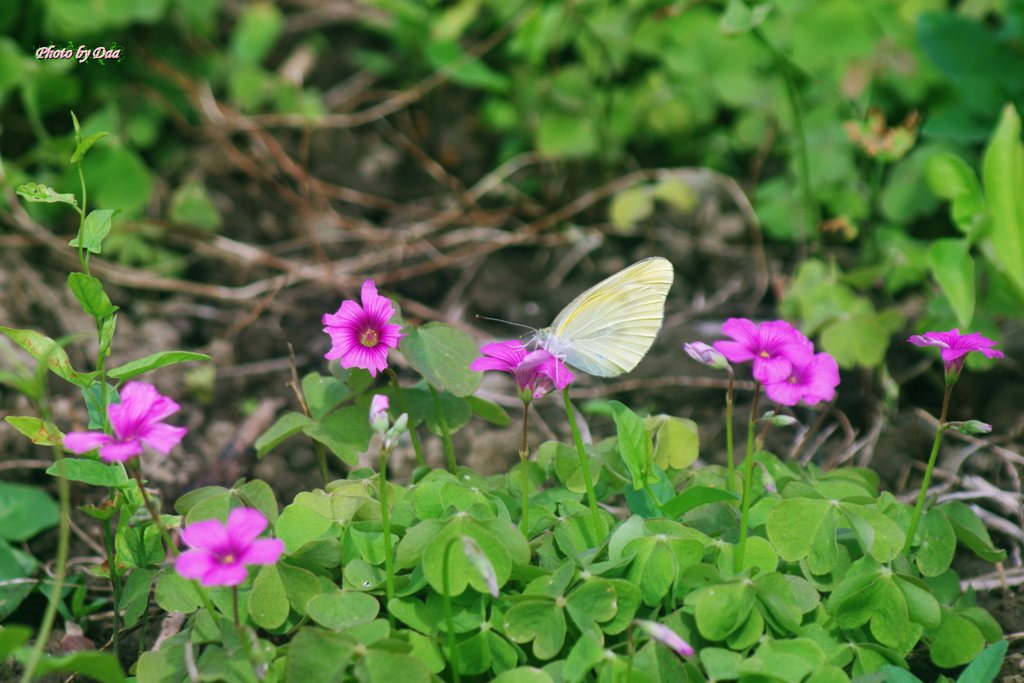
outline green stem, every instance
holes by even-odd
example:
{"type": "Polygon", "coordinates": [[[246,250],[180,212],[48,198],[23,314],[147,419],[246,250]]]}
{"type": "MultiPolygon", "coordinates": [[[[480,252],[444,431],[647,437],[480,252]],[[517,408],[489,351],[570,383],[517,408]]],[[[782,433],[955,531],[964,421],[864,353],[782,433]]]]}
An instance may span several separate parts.
{"type": "Polygon", "coordinates": [[[164,525],[157,510],[144,485],[141,466],[141,461],[136,463],[136,467],[132,468],[138,487],[146,508],[149,513],[151,518],[158,529],[168,550],[172,557],[177,557],[178,550],[171,537],[167,529],[164,525]]]}
{"type": "Polygon", "coordinates": [[[322,443],[314,439],[313,443],[321,474],[325,486],[330,482],[330,478],[326,454],[322,443]]]}
{"type": "MultiPolygon", "coordinates": [[[[396,373],[393,369],[389,368],[387,370],[390,377],[401,411],[409,415],[410,412],[396,373]]],[[[411,424],[408,430],[416,457],[418,466],[425,466],[425,460],[420,442],[415,428],[411,424]]]]}
{"type": "Polygon", "coordinates": [[[83,164],[81,160],[76,164],[80,181],[82,197],[81,206],[79,210],[80,218],[80,224],[77,239],[80,264],[83,271],[86,275],[90,275],[89,264],[89,253],[84,247],[84,225],[86,216],[87,204],[87,191],[84,176],[83,164]]]}
{"type": "Polygon", "coordinates": [[[946,421],[953,384],[946,384],[940,416],[929,458],[905,542],[904,551],[909,555],[921,516],[941,442],[942,437],[948,426],[946,421]]]}
{"type": "Polygon", "coordinates": [[[450,555],[453,543],[457,541],[459,537],[454,537],[447,542],[444,551],[442,571],[443,606],[450,652],[449,660],[452,670],[452,683],[460,683],[460,669],[450,592],[450,555]]]}
{"type": "Polygon", "coordinates": [[[751,32],[773,55],[783,78],[786,90],[787,99],[792,111],[798,151],[799,177],[806,223],[805,228],[811,230],[820,222],[816,204],[811,191],[809,153],[799,96],[793,76],[791,64],[787,56],[780,51],[768,39],[760,29],[756,28],[751,32]]]}
{"type": "Polygon", "coordinates": [[[586,486],[589,506],[592,513],[597,514],[598,508],[596,495],[590,473],[588,457],[586,453],[570,398],[568,386],[563,389],[564,406],[578,453],[581,470],[586,486]]]}
{"type": "Polygon", "coordinates": [[[48,604],[21,679],[21,683],[30,683],[47,644],[55,619],[58,604],[62,599],[69,547],[70,525],[70,489],[69,482],[65,477],[65,467],[59,449],[55,449],[57,482],[60,510],[60,522],[58,534],[58,544],[53,582],[48,604]]]}
{"type": "MultiPolygon", "coordinates": [[[[121,657],[119,648],[121,624],[120,609],[120,597],[121,589],[120,574],[117,569],[115,559],[115,536],[110,519],[103,521],[104,529],[104,545],[113,595],[113,625],[112,646],[115,657],[121,657]]],[[[112,501],[115,494],[111,492],[112,501]]]]}
{"type": "Polygon", "coordinates": [[[740,534],[734,557],[734,571],[738,573],[743,565],[744,556],[748,532],[749,513],[752,495],[753,465],[753,450],[759,398],[761,387],[760,383],[756,383],[748,425],[746,455],[744,461],[743,492],[741,506],[740,534]]]}
{"type": "Polygon", "coordinates": [[[455,458],[454,448],[446,418],[445,417],[441,403],[440,396],[437,391],[433,386],[428,384],[430,390],[441,431],[448,468],[451,473],[455,474],[458,468],[455,458]]]}
{"type": "MultiPolygon", "coordinates": [[[[384,542],[384,547],[386,578],[385,586],[386,596],[386,606],[394,599],[395,590],[394,585],[394,572],[391,537],[390,514],[387,496],[387,481],[386,477],[387,463],[389,451],[387,443],[381,445],[379,468],[379,497],[381,509],[381,518],[384,542]]],[[[395,619],[392,611],[388,608],[388,618],[391,628],[395,628],[395,619]]]]}
{"type": "Polygon", "coordinates": [[[733,421],[734,391],[735,376],[732,368],[728,366],[728,371],[729,377],[726,398],[726,422],[727,462],[728,476],[726,486],[728,492],[733,492],[735,483],[734,448],[733,421]]]}
{"type": "Polygon", "coordinates": [[[523,409],[522,434],[520,454],[521,510],[520,528],[524,536],[529,540],[529,513],[528,509],[529,501],[529,492],[527,466],[529,456],[528,435],[529,401],[523,401],[523,409]]]}
{"type": "Polygon", "coordinates": [[[633,630],[636,623],[631,623],[627,631],[628,649],[627,667],[626,676],[626,683],[632,683],[632,678],[634,658],[635,648],[633,636],[633,630]]]}

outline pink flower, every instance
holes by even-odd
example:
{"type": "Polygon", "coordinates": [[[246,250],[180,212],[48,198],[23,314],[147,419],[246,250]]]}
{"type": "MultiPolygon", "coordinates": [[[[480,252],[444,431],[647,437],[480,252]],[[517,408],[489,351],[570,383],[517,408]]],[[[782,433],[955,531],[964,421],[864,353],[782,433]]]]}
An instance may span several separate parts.
{"type": "Polygon", "coordinates": [[[197,579],[205,586],[236,586],[242,584],[248,577],[247,565],[260,565],[275,564],[284,552],[284,541],[272,538],[262,539],[257,538],[267,527],[268,521],[260,511],[252,508],[236,508],[230,512],[226,525],[215,519],[193,523],[182,529],[182,541],[191,548],[178,556],[175,565],[176,571],[184,578],[197,579]]]}
{"type": "Polygon", "coordinates": [[[789,377],[778,382],[765,383],[765,391],[769,398],[782,405],[792,406],[802,401],[809,406],[824,401],[831,401],[835,396],[835,390],[840,381],[838,365],[830,354],[822,352],[814,355],[808,362],[792,362],[789,377]]]}
{"type": "Polygon", "coordinates": [[[922,335],[915,335],[908,338],[909,343],[919,346],[938,346],[941,350],[941,354],[947,374],[958,375],[961,369],[966,356],[971,352],[977,351],[991,359],[1004,357],[1004,353],[993,348],[997,342],[987,338],[978,333],[962,334],[955,328],[946,332],[928,332],[922,335]]]}
{"type": "Polygon", "coordinates": [[[367,280],[362,284],[361,297],[362,305],[350,300],[343,301],[336,314],[324,314],[322,320],[324,332],[331,336],[332,348],[324,357],[328,359],[340,359],[342,368],[357,367],[367,369],[373,376],[387,368],[387,351],[397,347],[401,338],[400,325],[388,323],[395,313],[394,307],[389,299],[379,296],[374,281],[367,280]]]}
{"type": "Polygon", "coordinates": [[[682,657],[690,657],[695,655],[695,649],[678,635],[675,631],[668,627],[657,622],[645,620],[636,620],[635,623],[652,639],[670,648],[678,655],[682,657]]]}
{"type": "Polygon", "coordinates": [[[781,381],[789,378],[794,363],[808,363],[813,355],[813,345],[805,336],[785,321],[780,320],[764,322],[758,325],[747,319],[731,318],[723,324],[722,332],[735,341],[718,341],[713,344],[714,349],[734,363],[753,361],[753,377],[764,384],[781,381]]]}
{"type": "Polygon", "coordinates": [[[382,434],[388,430],[389,424],[389,418],[388,414],[389,406],[389,398],[385,395],[379,394],[372,397],[369,415],[369,421],[373,430],[382,434]]]}
{"type": "Polygon", "coordinates": [[[79,455],[98,448],[101,459],[109,462],[126,461],[141,454],[144,444],[165,455],[178,444],[187,432],[187,428],[163,424],[163,420],[180,409],[179,404],[169,398],[159,394],[154,386],[140,382],[131,382],[126,384],[120,393],[121,402],[109,405],[107,409],[109,420],[115,435],[108,435],[101,432],[70,432],[64,438],[64,448],[79,455]]]}
{"type": "Polygon", "coordinates": [[[486,344],[481,350],[484,355],[471,363],[470,368],[475,371],[497,370],[512,373],[522,399],[526,402],[539,398],[556,389],[562,389],[570,384],[575,378],[564,364],[544,348],[529,352],[519,340],[486,344]]]}

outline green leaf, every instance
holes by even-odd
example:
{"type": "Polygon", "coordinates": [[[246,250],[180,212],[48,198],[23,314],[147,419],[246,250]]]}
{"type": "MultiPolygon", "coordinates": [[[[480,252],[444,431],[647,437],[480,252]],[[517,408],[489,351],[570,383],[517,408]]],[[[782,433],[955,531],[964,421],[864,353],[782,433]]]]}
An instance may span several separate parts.
{"type": "Polygon", "coordinates": [[[742,0],[729,0],[725,10],[721,17],[719,26],[724,34],[739,34],[749,32],[763,23],[771,11],[772,5],[766,2],[750,7],[742,0]]]}
{"type": "Polygon", "coordinates": [[[92,253],[97,254],[102,253],[102,243],[111,230],[113,216],[120,212],[120,209],[110,210],[92,210],[86,217],[81,233],[81,242],[77,236],[70,241],[69,245],[76,248],[80,246],[92,253]]]}
{"type": "Polygon", "coordinates": [[[272,488],[263,480],[255,479],[235,488],[234,490],[246,507],[255,508],[261,511],[271,524],[275,523],[279,517],[277,500],[272,488]]]}
{"type": "Polygon", "coordinates": [[[126,679],[120,664],[112,654],[104,652],[90,651],[81,651],[60,657],[44,656],[39,662],[36,669],[36,675],[41,676],[57,672],[79,674],[101,683],[125,683],[126,679]]]}
{"type": "Polygon", "coordinates": [[[57,342],[33,330],[24,330],[0,326],[0,333],[4,334],[26,351],[37,361],[44,362],[50,371],[69,382],[83,388],[89,385],[96,373],[79,373],[73,369],[67,354],[57,342]]]}
{"type": "Polygon", "coordinates": [[[491,683],[554,683],[554,679],[549,674],[542,670],[534,667],[528,667],[524,666],[506,671],[494,678],[491,683]]]}
{"type": "Polygon", "coordinates": [[[490,67],[480,58],[466,53],[455,40],[433,40],[426,45],[425,53],[431,65],[439,71],[447,72],[452,82],[466,87],[498,93],[507,92],[510,82],[507,75],[490,67]]]}
{"type": "Polygon", "coordinates": [[[128,478],[125,472],[124,466],[119,463],[109,464],[86,458],[63,458],[49,467],[45,472],[53,476],[62,476],[68,480],[80,482],[95,486],[119,488],[134,485],[128,478]],[[61,475],[61,467],[63,467],[63,475],[61,475]]]}
{"type": "Polygon", "coordinates": [[[342,673],[350,664],[356,642],[350,637],[316,628],[304,627],[292,638],[289,647],[284,681],[332,681],[343,680],[342,673]]]}
{"type": "Polygon", "coordinates": [[[64,434],[53,424],[31,416],[7,416],[4,420],[37,445],[50,446],[63,446],[64,434]]]}
{"type": "Polygon", "coordinates": [[[985,640],[977,626],[967,619],[948,608],[942,607],[942,621],[938,629],[931,633],[930,656],[932,663],[942,668],[950,668],[966,664],[976,657],[985,646],[985,640]]]}
{"type": "Polygon", "coordinates": [[[638,185],[621,191],[612,197],[609,207],[609,219],[613,226],[623,232],[629,232],[639,223],[650,217],[654,209],[654,201],[649,187],[645,185],[638,185]]]}
{"type": "Polygon", "coordinates": [[[154,594],[155,601],[164,611],[171,612],[192,613],[202,605],[202,601],[193,582],[182,577],[172,568],[164,569],[157,579],[154,594]]]}
{"type": "Polygon", "coordinates": [[[837,320],[823,329],[821,339],[823,348],[834,356],[838,364],[844,368],[851,368],[857,365],[868,367],[877,367],[882,361],[888,346],[889,334],[878,315],[871,313],[859,313],[837,320]]]}
{"type": "Polygon", "coordinates": [[[80,272],[71,272],[68,277],[68,284],[69,288],[80,303],[84,311],[98,320],[102,320],[113,314],[119,308],[112,304],[101,283],[98,279],[80,272]]]}
{"type": "Polygon", "coordinates": [[[923,517],[918,531],[921,541],[916,550],[915,561],[923,576],[930,577],[939,576],[951,566],[954,557],[956,546],[956,535],[948,518],[939,510],[931,509],[923,517]]]}
{"type": "Polygon", "coordinates": [[[678,517],[695,508],[710,503],[724,501],[737,501],[737,495],[719,488],[704,486],[691,486],[682,493],[662,505],[662,511],[665,516],[672,518],[678,517]]]}
{"type": "Polygon", "coordinates": [[[864,550],[880,563],[889,562],[899,555],[906,540],[905,534],[893,520],[876,508],[844,502],[839,507],[840,511],[845,515],[855,533],[858,537],[864,550]]]}
{"type": "Polygon", "coordinates": [[[476,343],[470,335],[449,325],[438,322],[432,322],[417,328],[411,328],[401,342],[399,349],[411,365],[438,391],[447,391],[456,396],[463,397],[473,394],[479,387],[482,374],[469,369],[469,365],[479,354],[476,343]]]}
{"type": "Polygon", "coordinates": [[[653,196],[657,199],[670,205],[681,213],[690,213],[698,206],[699,198],[694,189],[686,183],[680,180],[670,179],[657,183],[653,189],[653,196]]]}
{"type": "Polygon", "coordinates": [[[929,249],[927,259],[929,267],[949,300],[956,314],[960,327],[969,328],[974,315],[975,303],[975,270],[974,261],[969,252],[969,245],[966,239],[956,239],[949,238],[935,240],[929,249]]]}
{"type": "Polygon", "coordinates": [[[586,631],[574,644],[566,658],[562,673],[566,681],[581,681],[588,672],[603,661],[605,654],[602,642],[595,634],[586,631]]]}
{"type": "Polygon", "coordinates": [[[465,399],[473,413],[493,425],[500,427],[504,427],[510,424],[510,417],[503,407],[497,404],[474,395],[470,395],[465,399]]]}
{"type": "Polygon", "coordinates": [[[963,543],[977,555],[988,562],[1002,562],[1006,557],[1006,551],[994,547],[987,530],[976,514],[964,504],[958,501],[952,501],[937,507],[948,518],[959,541],[963,543]]]}
{"type": "Polygon", "coordinates": [[[136,624],[148,607],[150,590],[155,577],[159,574],[159,569],[134,569],[124,583],[121,594],[120,606],[123,611],[123,626],[128,629],[136,624]]]}
{"type": "Polygon", "coordinates": [[[210,231],[216,230],[222,223],[221,216],[202,183],[192,180],[178,187],[171,196],[170,209],[170,220],[176,224],[190,226],[210,231]]]}
{"type": "Polygon", "coordinates": [[[295,412],[286,412],[272,426],[257,439],[254,445],[258,458],[264,457],[267,453],[275,448],[287,439],[301,432],[307,427],[311,426],[316,423],[310,418],[301,413],[295,412]]]}
{"type": "Polygon", "coordinates": [[[4,620],[17,609],[22,602],[35,588],[36,582],[30,579],[36,568],[37,564],[36,560],[28,554],[10,546],[7,542],[0,538],[0,620],[4,620]]]}
{"type": "Polygon", "coordinates": [[[302,391],[305,398],[312,418],[319,419],[349,396],[350,392],[347,384],[334,377],[321,375],[314,372],[306,375],[302,380],[302,391]]]}
{"type": "Polygon", "coordinates": [[[643,422],[633,411],[619,401],[611,401],[618,437],[618,446],[620,455],[630,474],[634,489],[638,490],[643,487],[652,455],[651,441],[643,422]]]}
{"type": "Polygon", "coordinates": [[[233,58],[240,64],[257,64],[263,60],[276,43],[284,27],[284,16],[274,4],[259,1],[246,7],[235,25],[230,41],[230,51],[233,58]]]}
{"type": "Polygon", "coordinates": [[[70,164],[75,164],[82,160],[84,156],[99,140],[108,135],[108,132],[99,132],[91,135],[80,141],[77,146],[70,159],[70,164]]]}
{"type": "Polygon", "coordinates": [[[264,565],[255,578],[249,598],[249,614],[255,624],[266,629],[275,629],[284,624],[288,617],[289,611],[289,604],[281,576],[276,565],[264,565]]]}
{"type": "Polygon", "coordinates": [[[512,606],[505,615],[504,630],[509,639],[516,643],[533,642],[533,653],[540,660],[550,659],[559,653],[564,645],[566,634],[566,624],[564,610],[549,599],[537,599],[518,603],[512,606]]]}
{"type": "Polygon", "coordinates": [[[60,519],[58,506],[46,492],[38,487],[0,481],[0,539],[11,541],[25,541],[41,531],[56,526],[60,519]]]}
{"type": "Polygon", "coordinates": [[[31,637],[33,632],[31,628],[24,626],[13,625],[11,626],[0,626],[0,661],[6,660],[8,656],[31,637]]]}
{"type": "Polygon", "coordinates": [[[781,501],[769,514],[766,525],[768,538],[784,560],[792,562],[800,560],[807,556],[811,551],[813,541],[822,528],[827,526],[831,516],[826,514],[832,506],[831,502],[823,499],[799,498],[791,498],[781,501]]]}
{"type": "Polygon", "coordinates": [[[336,591],[318,595],[309,600],[306,606],[307,615],[316,623],[326,628],[336,631],[340,631],[354,626],[372,621],[379,614],[380,606],[377,600],[371,596],[364,593],[349,591],[336,591]]]}
{"type": "Polygon", "coordinates": [[[51,187],[44,185],[33,183],[27,183],[17,187],[16,194],[22,197],[29,202],[42,203],[63,203],[78,207],[77,200],[74,194],[65,194],[59,193],[51,187]]]}
{"type": "Polygon", "coordinates": [[[599,151],[598,135],[593,122],[588,117],[553,111],[541,111],[535,144],[540,154],[549,158],[583,158],[592,156],[599,151]]]}
{"type": "Polygon", "coordinates": [[[129,362],[108,371],[108,376],[125,381],[156,369],[184,362],[199,361],[208,361],[212,359],[208,354],[184,351],[165,351],[155,353],[140,359],[129,362]]]}
{"type": "Polygon", "coordinates": [[[330,413],[321,420],[305,426],[302,431],[310,437],[325,445],[337,456],[350,466],[356,466],[358,462],[358,454],[368,449],[373,432],[369,423],[367,410],[359,406],[350,406],[330,413]]]}
{"type": "Polygon", "coordinates": [[[995,680],[999,673],[1008,648],[1008,641],[1002,640],[983,650],[960,674],[957,683],[990,683],[995,680]]]}
{"type": "Polygon", "coordinates": [[[721,641],[739,629],[748,620],[755,605],[755,593],[747,583],[730,583],[717,585],[704,589],[696,599],[695,616],[698,629],[702,636],[710,640],[721,641]]]}
{"type": "Polygon", "coordinates": [[[929,185],[935,194],[951,202],[951,214],[954,223],[967,238],[973,239],[985,211],[985,200],[976,174],[969,164],[954,153],[939,153],[928,160],[926,173],[929,185]]]}
{"type": "Polygon", "coordinates": [[[995,259],[1001,265],[1004,275],[1014,283],[1019,293],[1024,293],[1024,195],[1020,192],[1024,184],[1024,145],[1021,141],[1021,120],[1012,104],[1006,104],[998,125],[984,153],[982,174],[991,220],[991,240],[995,259]]]}
{"type": "Polygon", "coordinates": [[[687,467],[697,460],[700,446],[698,426],[693,420],[666,415],[657,415],[646,418],[645,425],[648,430],[653,432],[654,440],[654,461],[662,470],[682,469],[687,467]]]}
{"type": "Polygon", "coordinates": [[[371,647],[366,654],[363,660],[367,675],[365,680],[386,683],[430,683],[431,679],[430,673],[422,663],[412,656],[407,654],[371,647]]]}

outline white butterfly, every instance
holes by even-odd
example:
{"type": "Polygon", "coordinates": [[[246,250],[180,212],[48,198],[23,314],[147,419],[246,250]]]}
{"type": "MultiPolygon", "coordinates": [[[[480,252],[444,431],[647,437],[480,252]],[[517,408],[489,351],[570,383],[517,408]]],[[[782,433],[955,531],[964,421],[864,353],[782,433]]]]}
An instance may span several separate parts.
{"type": "Polygon", "coordinates": [[[616,376],[632,370],[648,352],[663,322],[665,301],[674,277],[673,267],[666,258],[650,256],[620,271],[580,294],[557,315],[551,326],[538,331],[535,338],[539,345],[561,360],[589,374],[604,377],[616,376]]]}

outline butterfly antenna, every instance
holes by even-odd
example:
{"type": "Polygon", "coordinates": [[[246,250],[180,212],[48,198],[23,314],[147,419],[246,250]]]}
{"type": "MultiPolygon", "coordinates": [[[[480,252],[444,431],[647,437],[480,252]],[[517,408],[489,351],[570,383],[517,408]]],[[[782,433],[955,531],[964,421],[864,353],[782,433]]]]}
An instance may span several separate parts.
{"type": "Polygon", "coordinates": [[[524,328],[536,332],[536,329],[528,325],[523,324],[506,320],[477,314],[475,317],[479,319],[502,323],[524,328]]]}

